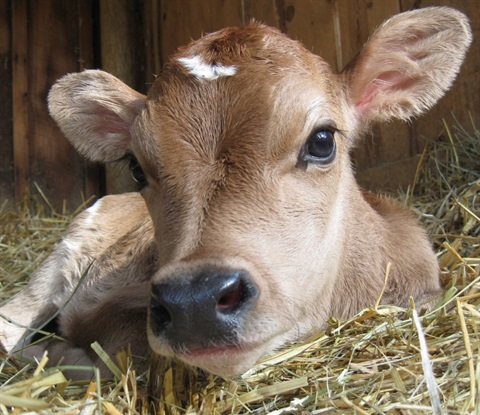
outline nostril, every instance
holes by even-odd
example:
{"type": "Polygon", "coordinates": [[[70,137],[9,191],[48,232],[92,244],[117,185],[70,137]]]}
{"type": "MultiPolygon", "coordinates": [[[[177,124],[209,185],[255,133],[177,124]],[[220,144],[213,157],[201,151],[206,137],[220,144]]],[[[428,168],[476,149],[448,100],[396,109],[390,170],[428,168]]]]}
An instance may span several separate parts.
{"type": "Polygon", "coordinates": [[[246,300],[248,296],[248,291],[245,283],[241,277],[237,276],[232,280],[224,286],[216,305],[217,310],[225,314],[235,312],[246,300]]]}
{"type": "Polygon", "coordinates": [[[222,310],[230,309],[234,308],[239,305],[242,301],[243,295],[243,291],[240,285],[229,292],[223,295],[219,300],[217,304],[217,309],[222,310]]]}
{"type": "Polygon", "coordinates": [[[171,323],[172,319],[171,315],[167,308],[161,304],[152,297],[150,304],[150,308],[151,326],[155,334],[158,335],[165,331],[170,323],[171,323]]]}

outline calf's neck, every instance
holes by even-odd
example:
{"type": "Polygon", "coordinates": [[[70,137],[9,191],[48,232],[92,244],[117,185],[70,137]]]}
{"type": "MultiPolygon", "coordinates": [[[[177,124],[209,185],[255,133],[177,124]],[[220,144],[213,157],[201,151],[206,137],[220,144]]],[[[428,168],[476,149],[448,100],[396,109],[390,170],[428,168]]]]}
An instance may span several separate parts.
{"type": "Polygon", "coordinates": [[[444,94],[455,78],[471,40],[468,21],[462,13],[448,8],[427,8],[396,15],[379,27],[353,61],[339,74],[333,73],[327,63],[278,31],[254,21],[242,28],[229,28],[208,35],[177,51],[156,79],[146,97],[136,92],[111,75],[95,69],[65,76],[52,87],[48,101],[50,113],[73,146],[90,161],[107,162],[128,159],[133,176],[142,189],[137,193],[104,197],[74,220],[61,243],[33,276],[27,288],[0,309],[3,318],[0,339],[7,351],[17,352],[30,341],[33,331],[58,312],[59,330],[66,340],[45,342],[53,361],[63,357],[65,363],[102,364],[89,345],[97,340],[110,355],[130,345],[134,354],[147,356],[150,349],[161,355],[172,356],[225,377],[246,371],[260,356],[323,327],[330,316],[345,318],[375,303],[384,291],[380,301],[407,307],[411,296],[419,303],[440,293],[438,266],[428,239],[412,215],[394,201],[361,191],[355,180],[349,155],[371,123],[396,118],[407,120],[427,110],[444,94]]]}

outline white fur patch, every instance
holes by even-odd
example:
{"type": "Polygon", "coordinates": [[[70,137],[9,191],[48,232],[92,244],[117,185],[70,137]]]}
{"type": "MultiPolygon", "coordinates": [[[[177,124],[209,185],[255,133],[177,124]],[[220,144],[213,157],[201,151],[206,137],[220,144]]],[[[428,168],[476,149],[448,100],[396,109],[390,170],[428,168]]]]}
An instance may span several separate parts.
{"type": "Polygon", "coordinates": [[[81,246],[78,242],[71,239],[67,239],[66,237],[63,241],[64,245],[67,247],[68,251],[72,252],[73,253],[78,251],[81,246]]]}
{"type": "Polygon", "coordinates": [[[84,225],[88,226],[93,224],[98,211],[102,203],[102,199],[99,199],[99,200],[85,211],[88,215],[85,220],[84,225]]]}
{"type": "Polygon", "coordinates": [[[178,61],[193,75],[198,79],[215,80],[221,77],[225,77],[234,76],[237,72],[237,66],[224,66],[220,64],[216,65],[211,65],[204,62],[201,57],[197,55],[189,58],[179,58],[178,61]]]}

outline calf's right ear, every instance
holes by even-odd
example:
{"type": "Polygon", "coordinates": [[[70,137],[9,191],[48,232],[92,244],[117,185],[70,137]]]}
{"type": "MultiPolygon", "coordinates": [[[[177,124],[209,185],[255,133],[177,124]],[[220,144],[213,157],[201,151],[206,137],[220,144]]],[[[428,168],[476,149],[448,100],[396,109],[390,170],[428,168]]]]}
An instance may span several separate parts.
{"type": "Polygon", "coordinates": [[[130,146],[130,128],[138,114],[144,106],[146,97],[130,88],[114,76],[99,70],[88,70],[83,72],[66,75],[54,84],[50,91],[48,98],[48,106],[51,115],[72,145],[83,155],[93,161],[105,162],[119,160],[127,153],[130,146]]]}

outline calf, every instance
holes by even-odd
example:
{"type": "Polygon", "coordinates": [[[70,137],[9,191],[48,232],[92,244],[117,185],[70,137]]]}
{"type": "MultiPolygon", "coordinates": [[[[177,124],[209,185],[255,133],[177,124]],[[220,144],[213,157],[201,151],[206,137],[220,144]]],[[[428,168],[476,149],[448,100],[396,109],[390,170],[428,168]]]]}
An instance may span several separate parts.
{"type": "Polygon", "coordinates": [[[71,143],[89,160],[107,162],[128,159],[133,176],[141,188],[139,193],[104,197],[74,220],[61,243],[34,275],[26,289],[2,307],[1,341],[8,352],[18,351],[31,340],[31,330],[58,313],[59,329],[65,340],[46,343],[54,358],[63,357],[66,363],[101,363],[89,345],[97,340],[110,355],[130,345],[135,355],[147,356],[150,348],[161,355],[177,357],[188,363],[226,377],[246,370],[262,355],[321,328],[330,316],[345,318],[378,301],[407,306],[411,296],[419,302],[436,295],[440,289],[436,259],[425,234],[410,213],[391,200],[362,192],[355,180],[349,154],[371,122],[398,118],[406,120],[432,106],[448,90],[458,71],[472,38],[466,16],[450,8],[427,8],[397,15],[383,24],[341,74],[334,74],[324,61],[278,31],[255,22],[241,28],[230,28],[208,35],[180,50],[163,69],[146,97],[134,91],[113,76],[96,70],[67,75],[54,85],[49,96],[49,111],[71,143]],[[387,264],[392,268],[386,279],[387,264]]]}

